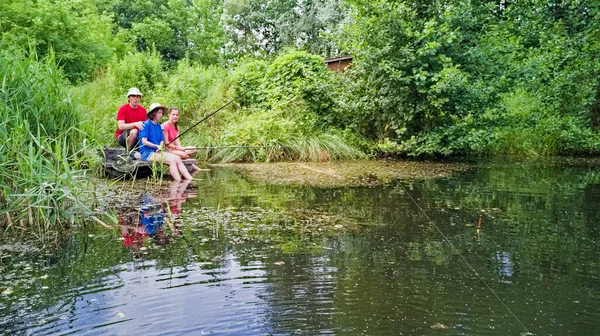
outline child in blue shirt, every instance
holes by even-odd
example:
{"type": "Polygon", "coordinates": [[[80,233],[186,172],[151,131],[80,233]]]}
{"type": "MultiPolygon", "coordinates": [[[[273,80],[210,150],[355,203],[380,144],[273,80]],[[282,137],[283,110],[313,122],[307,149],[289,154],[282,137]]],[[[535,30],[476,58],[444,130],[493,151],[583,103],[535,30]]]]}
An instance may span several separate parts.
{"type": "Polygon", "coordinates": [[[147,115],[148,120],[144,122],[144,128],[138,132],[139,146],[139,151],[141,155],[141,159],[145,161],[151,161],[163,163],[169,165],[170,173],[174,180],[180,181],[182,175],[185,180],[191,180],[192,178],[179,156],[167,152],[163,152],[164,144],[164,137],[160,121],[167,108],[156,103],[150,105],[147,115]]]}

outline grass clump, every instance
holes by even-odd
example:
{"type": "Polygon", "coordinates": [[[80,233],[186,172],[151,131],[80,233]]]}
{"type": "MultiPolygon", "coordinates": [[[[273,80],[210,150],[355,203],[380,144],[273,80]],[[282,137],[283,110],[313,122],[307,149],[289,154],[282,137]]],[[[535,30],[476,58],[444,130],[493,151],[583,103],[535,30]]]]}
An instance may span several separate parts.
{"type": "Polygon", "coordinates": [[[39,60],[34,55],[26,56],[18,50],[5,51],[0,52],[0,72],[4,85],[0,93],[0,121],[0,159],[0,188],[2,192],[0,199],[0,226],[4,232],[34,231],[36,237],[43,240],[67,227],[74,222],[75,216],[83,205],[79,200],[82,183],[85,179],[85,171],[74,167],[88,167],[88,158],[85,154],[89,147],[77,128],[80,119],[78,113],[69,96],[69,86],[51,55],[39,60]]]}

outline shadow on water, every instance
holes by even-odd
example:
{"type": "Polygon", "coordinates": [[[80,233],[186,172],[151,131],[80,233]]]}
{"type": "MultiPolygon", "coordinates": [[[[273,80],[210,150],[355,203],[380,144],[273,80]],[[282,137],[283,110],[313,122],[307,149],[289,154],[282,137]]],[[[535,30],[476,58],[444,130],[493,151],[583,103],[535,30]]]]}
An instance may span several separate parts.
{"type": "Polygon", "coordinates": [[[61,251],[49,253],[3,248],[0,287],[0,328],[4,334],[24,333],[41,334],[196,334],[207,333],[236,335],[283,334],[502,335],[590,335],[600,317],[600,250],[598,246],[600,214],[600,172],[595,161],[560,159],[505,159],[489,161],[447,177],[433,179],[397,180],[379,186],[327,187],[276,185],[269,181],[248,180],[234,168],[218,168],[203,173],[188,186],[170,186],[169,190],[141,192],[113,210],[120,215],[119,228],[112,231],[98,228],[85,234],[75,234],[61,251]]]}

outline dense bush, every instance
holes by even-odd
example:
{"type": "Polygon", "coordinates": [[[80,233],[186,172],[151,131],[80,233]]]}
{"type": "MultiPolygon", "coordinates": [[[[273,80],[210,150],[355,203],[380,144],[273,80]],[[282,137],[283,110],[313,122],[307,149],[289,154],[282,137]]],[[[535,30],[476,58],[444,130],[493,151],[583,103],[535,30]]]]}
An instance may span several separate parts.
{"type": "Polygon", "coordinates": [[[161,99],[164,98],[166,104],[170,106],[176,106],[180,108],[182,122],[184,123],[197,119],[197,116],[202,115],[219,106],[222,102],[224,94],[228,87],[227,72],[223,69],[218,67],[212,66],[207,67],[193,64],[188,60],[183,60],[178,63],[177,68],[169,73],[164,81],[165,83],[164,89],[156,92],[161,99]]]}
{"type": "MultiPolygon", "coordinates": [[[[270,63],[259,60],[249,60],[241,63],[223,80],[225,74],[214,70],[205,70],[185,64],[172,74],[173,83],[187,84],[183,87],[194,87],[193,77],[202,78],[198,92],[206,92],[205,86],[213,87],[214,96],[223,103],[244,93],[244,96],[231,106],[186,135],[185,141],[190,141],[196,145],[213,146],[246,146],[246,148],[223,148],[216,151],[202,151],[203,159],[214,161],[248,160],[257,161],[291,159],[316,160],[359,157],[364,155],[349,143],[357,143],[353,134],[336,130],[334,123],[330,122],[335,111],[332,86],[334,79],[327,70],[321,58],[304,52],[288,51],[270,63]],[[191,70],[197,75],[182,75],[191,70]]],[[[206,107],[212,105],[202,94],[191,100],[200,104],[199,110],[208,112],[206,107]]],[[[166,96],[173,94],[176,85],[168,84],[166,96]]]]}
{"type": "Polygon", "coordinates": [[[156,89],[161,87],[167,79],[166,74],[163,69],[164,65],[157,51],[153,50],[146,52],[133,52],[126,55],[113,66],[109,67],[109,71],[114,73],[116,87],[119,91],[124,92],[131,87],[137,87],[146,95],[156,89]]]}
{"type": "Polygon", "coordinates": [[[365,2],[350,0],[353,23],[346,26],[341,42],[355,57],[348,92],[343,94],[347,114],[352,116],[352,122],[370,138],[381,143],[382,150],[399,154],[420,155],[489,154],[502,153],[553,155],[597,152],[593,144],[599,142],[592,128],[599,125],[600,83],[597,75],[600,70],[597,53],[600,48],[596,33],[600,25],[600,17],[592,14],[600,5],[587,1],[571,1],[544,3],[533,1],[501,3],[488,1],[466,3],[460,1],[424,2],[411,0],[365,2]]]}
{"type": "Polygon", "coordinates": [[[0,31],[2,35],[0,47],[5,48],[12,46],[18,46],[25,49],[31,48],[34,53],[43,56],[53,50],[57,62],[71,81],[80,81],[90,79],[93,73],[98,67],[106,65],[117,50],[123,50],[127,48],[117,37],[112,35],[109,18],[96,13],[93,1],[89,0],[76,1],[70,0],[6,0],[0,2],[0,31]]]}

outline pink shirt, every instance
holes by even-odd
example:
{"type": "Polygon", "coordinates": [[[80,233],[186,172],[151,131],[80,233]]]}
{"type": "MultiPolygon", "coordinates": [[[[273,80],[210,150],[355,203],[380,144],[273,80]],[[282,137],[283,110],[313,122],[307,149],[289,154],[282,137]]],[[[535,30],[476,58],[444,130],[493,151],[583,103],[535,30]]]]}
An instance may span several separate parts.
{"type": "Polygon", "coordinates": [[[168,121],[162,124],[162,129],[167,131],[167,137],[165,140],[166,145],[178,136],[179,132],[175,127],[175,126],[168,121]]]}

